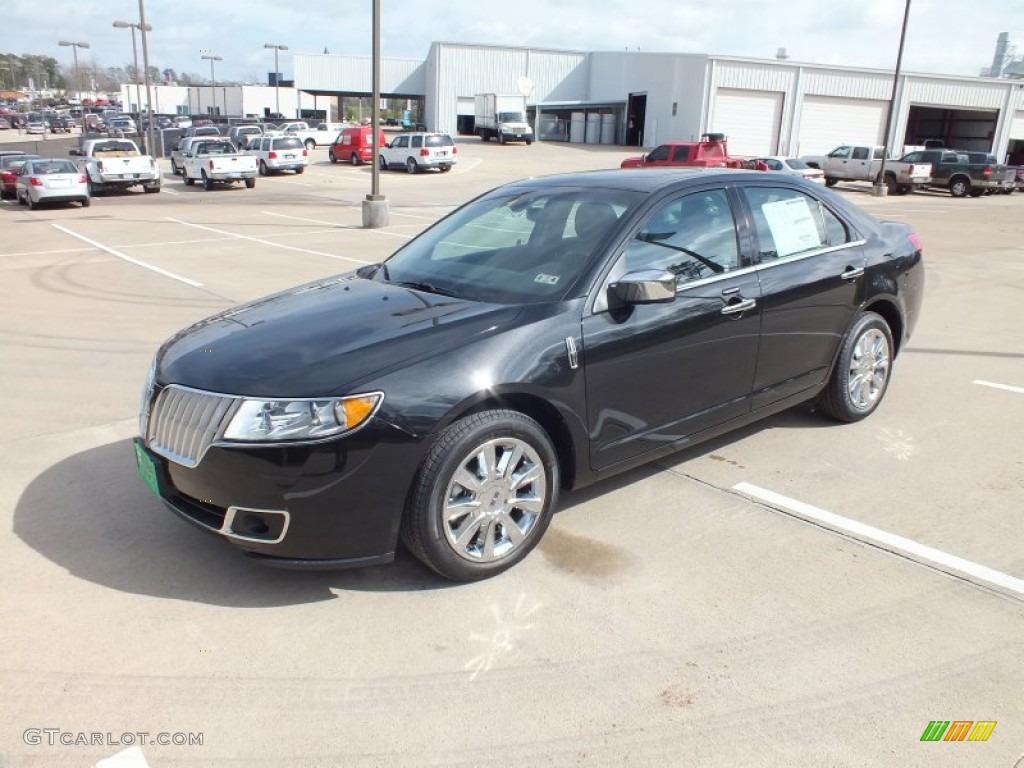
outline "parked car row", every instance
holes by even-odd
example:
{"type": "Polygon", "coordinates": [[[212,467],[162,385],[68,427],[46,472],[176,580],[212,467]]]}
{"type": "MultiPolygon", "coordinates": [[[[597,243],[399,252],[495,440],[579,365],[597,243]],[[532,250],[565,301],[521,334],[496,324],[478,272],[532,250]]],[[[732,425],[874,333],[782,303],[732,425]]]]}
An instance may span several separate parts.
{"type": "Polygon", "coordinates": [[[64,158],[47,158],[32,154],[9,153],[0,156],[0,199],[16,199],[19,204],[29,206],[33,211],[43,203],[76,202],[86,208],[90,205],[90,192],[87,178],[82,170],[73,162],[64,158]]]}

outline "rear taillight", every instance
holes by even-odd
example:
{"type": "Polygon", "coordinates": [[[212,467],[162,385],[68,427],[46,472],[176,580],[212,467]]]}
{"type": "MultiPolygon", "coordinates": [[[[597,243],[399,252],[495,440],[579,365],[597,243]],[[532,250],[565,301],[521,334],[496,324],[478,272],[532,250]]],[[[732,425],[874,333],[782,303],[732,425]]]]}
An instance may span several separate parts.
{"type": "Polygon", "coordinates": [[[208,161],[208,168],[212,171],[214,168],[214,162],[212,159],[208,161]]]}
{"type": "Polygon", "coordinates": [[[42,186],[43,184],[42,180],[39,177],[33,176],[29,178],[29,184],[33,186],[42,186]]]}
{"type": "Polygon", "coordinates": [[[914,247],[915,251],[919,252],[923,252],[923,246],[921,240],[919,236],[916,232],[913,232],[908,235],[908,240],[914,247]]]}
{"type": "Polygon", "coordinates": [[[421,157],[427,157],[430,155],[430,151],[428,149],[424,148],[422,150],[421,148],[420,153],[419,153],[421,157]]]}
{"type": "Polygon", "coordinates": [[[101,173],[103,172],[104,168],[103,161],[101,160],[97,162],[97,170],[101,173]]]}
{"type": "Polygon", "coordinates": [[[308,155],[308,151],[304,149],[302,152],[302,156],[304,157],[307,157],[308,155]]]}
{"type": "Polygon", "coordinates": [[[988,166],[987,166],[982,170],[982,175],[986,178],[987,178],[991,177],[992,173],[992,168],[988,166]]]}
{"type": "Polygon", "coordinates": [[[457,154],[458,152],[458,151],[457,147],[453,147],[452,150],[452,154],[457,154]]]}
{"type": "Polygon", "coordinates": [[[276,152],[272,151],[271,150],[268,154],[268,159],[277,159],[278,156],[276,152]]]}
{"type": "Polygon", "coordinates": [[[87,183],[88,181],[87,177],[83,174],[84,175],[80,175],[78,179],[79,183],[87,183]]]}

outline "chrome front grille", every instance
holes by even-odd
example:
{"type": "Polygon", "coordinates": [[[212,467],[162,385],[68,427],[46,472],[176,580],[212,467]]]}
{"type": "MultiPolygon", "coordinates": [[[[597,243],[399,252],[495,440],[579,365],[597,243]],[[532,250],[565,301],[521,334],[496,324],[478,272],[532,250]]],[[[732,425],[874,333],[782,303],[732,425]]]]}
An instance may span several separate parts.
{"type": "Polygon", "coordinates": [[[196,467],[213,441],[220,435],[237,408],[238,398],[191,389],[177,385],[169,385],[161,391],[152,407],[147,434],[148,445],[154,452],[186,467],[196,467]]]}

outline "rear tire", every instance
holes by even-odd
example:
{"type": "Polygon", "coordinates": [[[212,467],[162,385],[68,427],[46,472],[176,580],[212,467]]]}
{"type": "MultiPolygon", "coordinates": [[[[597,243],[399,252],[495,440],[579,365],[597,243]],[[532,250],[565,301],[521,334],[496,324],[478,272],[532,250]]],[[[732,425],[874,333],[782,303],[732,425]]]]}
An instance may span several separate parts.
{"type": "Polygon", "coordinates": [[[884,182],[887,191],[887,195],[894,196],[897,194],[898,186],[897,182],[894,176],[890,175],[886,175],[884,182]]]}
{"type": "Polygon", "coordinates": [[[209,191],[213,190],[213,182],[209,178],[204,170],[202,173],[202,181],[204,190],[209,191]]]}
{"type": "Polygon", "coordinates": [[[256,178],[246,178],[244,183],[247,189],[253,189],[256,185],[256,178]]]}
{"type": "Polygon", "coordinates": [[[819,405],[824,412],[835,420],[848,423],[858,421],[870,415],[878,406],[884,397],[891,375],[894,348],[891,331],[885,320],[876,313],[868,311],[859,315],[844,338],[835,367],[828,383],[819,400],[819,405]]]}
{"type": "Polygon", "coordinates": [[[299,167],[295,169],[295,174],[300,175],[304,172],[305,168],[306,167],[299,167]]]}
{"type": "Polygon", "coordinates": [[[825,179],[825,183],[827,187],[831,187],[835,186],[838,182],[838,178],[826,176],[825,179]]]}
{"type": "Polygon", "coordinates": [[[361,161],[357,153],[353,152],[350,156],[350,164],[353,166],[357,166],[361,164],[361,161]]]}
{"type": "Polygon", "coordinates": [[[268,170],[266,164],[263,160],[260,160],[259,165],[259,175],[264,176],[264,177],[268,175],[268,170]]]}
{"type": "Polygon", "coordinates": [[[537,422],[522,413],[509,410],[490,410],[468,416],[443,429],[428,452],[415,479],[400,529],[403,543],[424,564],[446,578],[456,581],[473,581],[496,575],[523,560],[541,539],[550,522],[557,500],[560,476],[557,458],[549,436],[537,422]]]}
{"type": "Polygon", "coordinates": [[[39,203],[33,200],[30,196],[26,196],[27,198],[27,204],[30,210],[35,210],[39,207],[39,203]]]}
{"type": "Polygon", "coordinates": [[[964,177],[956,177],[949,182],[949,189],[951,196],[961,198],[967,196],[971,190],[971,185],[969,180],[964,177]]]}
{"type": "Polygon", "coordinates": [[[409,174],[416,174],[420,168],[414,158],[408,157],[406,163],[406,169],[409,174]]]}
{"type": "Polygon", "coordinates": [[[185,186],[193,186],[195,181],[194,179],[186,175],[185,174],[183,178],[185,186]]]}
{"type": "Polygon", "coordinates": [[[91,203],[91,199],[87,197],[83,198],[80,202],[82,207],[85,208],[90,207],[91,203]]]}

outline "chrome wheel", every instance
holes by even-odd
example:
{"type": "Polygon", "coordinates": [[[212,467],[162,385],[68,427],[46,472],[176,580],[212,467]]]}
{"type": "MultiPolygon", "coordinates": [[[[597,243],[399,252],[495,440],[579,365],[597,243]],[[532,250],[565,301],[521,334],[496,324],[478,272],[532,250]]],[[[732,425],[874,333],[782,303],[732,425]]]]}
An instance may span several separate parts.
{"type": "Polygon", "coordinates": [[[884,391],[888,377],[890,358],[889,341],[879,329],[869,328],[856,341],[850,361],[847,382],[847,389],[851,403],[856,409],[867,410],[873,407],[884,391]]]}
{"type": "Polygon", "coordinates": [[[444,496],[443,527],[447,542],[459,557],[475,563],[490,563],[508,556],[529,536],[544,509],[547,496],[547,482],[543,463],[537,451],[525,441],[509,437],[489,440],[475,448],[463,458],[449,483],[444,496]]]}

